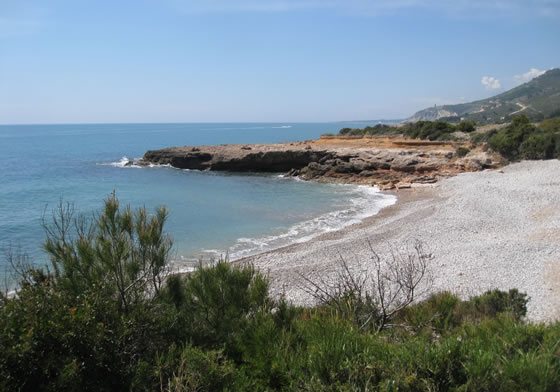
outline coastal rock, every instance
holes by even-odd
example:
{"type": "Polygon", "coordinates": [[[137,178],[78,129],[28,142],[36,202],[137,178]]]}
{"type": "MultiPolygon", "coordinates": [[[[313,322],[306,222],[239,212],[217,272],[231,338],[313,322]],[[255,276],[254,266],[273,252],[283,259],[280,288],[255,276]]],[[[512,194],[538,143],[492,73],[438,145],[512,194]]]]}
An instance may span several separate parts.
{"type": "Polygon", "coordinates": [[[142,160],[155,164],[169,164],[174,167],[182,169],[211,170],[218,171],[245,172],[287,172],[293,169],[301,169],[312,163],[330,155],[328,152],[319,150],[299,149],[285,149],[279,150],[244,146],[232,145],[216,146],[200,147],[199,151],[194,152],[188,148],[171,148],[153,151],[147,151],[142,160]]]}
{"type": "Polygon", "coordinates": [[[415,183],[422,184],[432,184],[438,181],[436,177],[428,176],[422,176],[420,177],[414,178],[413,182],[415,183]]]}
{"type": "Polygon", "coordinates": [[[167,164],[177,168],[217,171],[242,172],[264,172],[285,173],[289,176],[298,176],[307,180],[378,185],[383,189],[391,189],[396,185],[401,189],[413,183],[427,184],[436,182],[439,177],[447,177],[464,171],[477,171],[489,168],[498,168],[504,164],[503,159],[481,148],[472,151],[467,157],[459,158],[453,153],[459,145],[453,142],[432,144],[414,140],[414,149],[409,148],[411,141],[407,139],[400,140],[383,138],[355,139],[331,138],[313,141],[278,144],[230,145],[168,148],[146,152],[139,165],[160,164],[167,164]]]}
{"type": "Polygon", "coordinates": [[[396,171],[403,172],[412,172],[416,171],[416,166],[419,162],[415,157],[407,156],[399,156],[397,159],[393,160],[392,164],[391,165],[391,169],[396,171]]]}

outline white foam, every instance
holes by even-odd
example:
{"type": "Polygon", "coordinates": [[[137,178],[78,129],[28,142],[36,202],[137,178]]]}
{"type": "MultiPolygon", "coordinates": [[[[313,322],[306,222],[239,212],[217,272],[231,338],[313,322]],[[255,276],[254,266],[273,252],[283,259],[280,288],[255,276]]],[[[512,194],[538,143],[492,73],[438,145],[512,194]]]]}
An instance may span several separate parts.
{"type": "Polygon", "coordinates": [[[339,230],[345,227],[362,222],[365,218],[375,215],[382,209],[394,204],[396,200],[395,196],[381,193],[377,187],[346,185],[332,185],[344,187],[353,187],[356,192],[356,196],[349,199],[349,207],[326,213],[312,219],[294,224],[283,233],[255,238],[239,238],[235,244],[226,253],[215,250],[204,251],[211,254],[229,254],[229,259],[233,260],[275,249],[291,244],[305,242],[322,234],[339,230]]]}
{"type": "Polygon", "coordinates": [[[96,165],[105,166],[111,166],[121,168],[141,168],[143,167],[136,164],[135,163],[138,159],[138,158],[130,160],[127,156],[124,156],[118,161],[106,163],[99,163],[96,165]]]}
{"type": "MultiPolygon", "coordinates": [[[[156,164],[150,163],[146,165],[138,165],[137,162],[142,158],[136,158],[130,159],[126,156],[124,156],[118,161],[101,163],[97,163],[97,165],[102,166],[110,166],[120,168],[132,168],[139,169],[148,167],[149,168],[156,168],[163,167],[172,168],[171,164],[156,164]]],[[[187,170],[189,169],[184,169],[187,170]]]]}

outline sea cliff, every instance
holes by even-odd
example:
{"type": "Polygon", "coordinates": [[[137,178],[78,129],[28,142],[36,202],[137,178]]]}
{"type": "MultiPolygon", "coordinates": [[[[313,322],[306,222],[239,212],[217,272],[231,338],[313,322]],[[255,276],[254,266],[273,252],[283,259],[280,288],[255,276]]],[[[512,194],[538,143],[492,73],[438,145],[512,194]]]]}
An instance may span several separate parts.
{"type": "Polygon", "coordinates": [[[263,172],[284,173],[307,180],[377,185],[382,189],[404,188],[416,183],[435,183],[439,178],[447,177],[460,173],[500,167],[504,164],[503,159],[478,147],[470,149],[464,143],[450,142],[434,142],[406,139],[399,137],[337,137],[331,136],[312,141],[278,144],[265,144],[173,147],[146,152],[143,158],[137,163],[141,165],[164,164],[181,169],[238,172],[263,172]]]}

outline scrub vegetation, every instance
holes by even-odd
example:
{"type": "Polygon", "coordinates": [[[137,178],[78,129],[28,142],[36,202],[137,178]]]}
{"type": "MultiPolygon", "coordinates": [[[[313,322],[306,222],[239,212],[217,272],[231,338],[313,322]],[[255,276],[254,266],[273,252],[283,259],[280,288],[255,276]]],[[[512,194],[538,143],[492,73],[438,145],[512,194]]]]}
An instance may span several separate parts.
{"type": "Polygon", "coordinates": [[[164,229],[167,212],[161,208],[154,213],[122,207],[114,195],[106,199],[103,210],[93,219],[76,218],[70,205],[61,205],[48,225],[44,248],[50,258],[50,269],[34,268],[26,257],[14,252],[7,255],[21,277],[17,293],[0,297],[0,391],[120,391],[125,390],[166,391],[273,390],[348,391],[369,390],[394,391],[502,391],[523,390],[556,391],[560,389],[560,324],[542,325],[525,322],[528,297],[516,290],[492,291],[464,300],[449,292],[437,293],[418,301],[415,294],[426,277],[428,257],[419,243],[387,270],[386,261],[373,257],[374,272],[357,278],[344,263],[337,284],[323,284],[310,278],[306,287],[317,293],[317,306],[305,308],[294,306],[284,299],[270,297],[267,277],[249,265],[218,262],[184,275],[169,275],[170,239],[164,229]]]}
{"type": "MultiPolygon", "coordinates": [[[[433,141],[458,141],[469,142],[473,146],[486,144],[493,150],[499,153],[504,157],[512,161],[523,160],[556,159],[560,158],[560,117],[550,118],[537,123],[532,123],[526,115],[519,115],[514,117],[508,125],[499,129],[493,129],[483,132],[476,131],[476,124],[472,121],[463,121],[456,124],[443,121],[421,121],[395,126],[381,124],[361,129],[344,128],[340,130],[339,135],[348,136],[385,136],[400,135],[411,138],[433,141]]],[[[465,155],[470,151],[464,147],[459,147],[456,154],[460,157],[465,155]]]]}

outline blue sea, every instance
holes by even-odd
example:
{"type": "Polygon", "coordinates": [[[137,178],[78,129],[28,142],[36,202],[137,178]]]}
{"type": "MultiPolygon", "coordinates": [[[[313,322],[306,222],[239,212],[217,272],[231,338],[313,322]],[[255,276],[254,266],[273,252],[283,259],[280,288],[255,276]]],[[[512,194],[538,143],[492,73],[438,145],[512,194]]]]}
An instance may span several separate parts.
{"type": "MultiPolygon", "coordinates": [[[[172,146],[235,143],[266,143],[307,140],[319,137],[323,133],[338,131],[341,127],[369,125],[353,123],[255,124],[193,123],[185,124],[108,124],[0,126],[0,249],[19,246],[38,264],[47,263],[42,248],[44,234],[41,224],[43,216],[48,216],[61,200],[73,203],[78,213],[89,214],[100,209],[103,200],[114,190],[121,202],[135,208],[144,206],[151,210],[160,205],[166,205],[170,213],[167,229],[175,241],[174,260],[179,266],[196,260],[227,255],[233,259],[283,246],[294,242],[303,241],[321,233],[335,230],[374,214],[382,207],[393,202],[391,198],[378,192],[373,187],[309,183],[275,174],[234,174],[210,172],[187,171],[166,167],[124,167],[125,160],[141,157],[146,150],[172,146]]],[[[0,256],[0,275],[4,274],[7,267],[5,259],[0,256]]]]}

